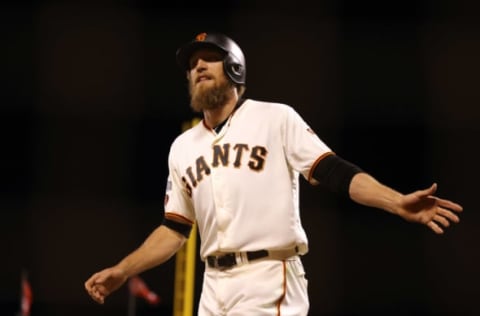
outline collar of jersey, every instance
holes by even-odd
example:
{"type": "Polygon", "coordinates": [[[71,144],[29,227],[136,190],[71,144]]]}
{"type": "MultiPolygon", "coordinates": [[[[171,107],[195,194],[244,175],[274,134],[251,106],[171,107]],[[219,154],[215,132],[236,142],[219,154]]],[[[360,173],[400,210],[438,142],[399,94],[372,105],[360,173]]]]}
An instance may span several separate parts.
{"type": "Polygon", "coordinates": [[[225,125],[230,119],[239,107],[244,103],[246,99],[240,97],[232,112],[227,118],[216,126],[212,128],[208,127],[204,120],[204,125],[208,128],[214,131],[217,135],[220,134],[220,133],[225,125]]]}

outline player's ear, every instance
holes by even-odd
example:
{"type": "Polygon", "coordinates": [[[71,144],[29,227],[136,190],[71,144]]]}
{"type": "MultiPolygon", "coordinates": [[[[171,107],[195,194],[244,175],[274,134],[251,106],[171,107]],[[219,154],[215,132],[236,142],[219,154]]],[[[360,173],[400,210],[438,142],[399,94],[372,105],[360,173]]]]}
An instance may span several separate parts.
{"type": "Polygon", "coordinates": [[[189,82],[190,79],[190,72],[188,71],[186,71],[186,77],[189,82]]]}

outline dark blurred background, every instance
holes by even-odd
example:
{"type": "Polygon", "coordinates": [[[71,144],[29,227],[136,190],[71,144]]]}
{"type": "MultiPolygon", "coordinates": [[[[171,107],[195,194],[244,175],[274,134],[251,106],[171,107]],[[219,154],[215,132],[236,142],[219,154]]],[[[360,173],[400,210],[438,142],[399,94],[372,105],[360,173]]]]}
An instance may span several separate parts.
{"type": "MultiPolygon", "coordinates": [[[[304,258],[311,300],[311,315],[479,315],[478,299],[479,269],[478,206],[474,203],[479,175],[480,97],[480,30],[478,2],[464,0],[374,1],[337,0],[288,2],[235,0],[195,1],[70,1],[2,2],[0,9],[1,32],[0,167],[0,230],[1,234],[0,315],[14,315],[19,309],[21,271],[27,271],[34,295],[32,315],[127,315],[127,290],[125,286],[100,306],[92,302],[83,289],[83,282],[94,272],[115,263],[139,245],[162,220],[169,145],[181,131],[181,124],[195,116],[189,108],[185,77],[175,64],[175,49],[202,31],[222,31],[237,40],[247,57],[247,97],[291,104],[333,150],[399,191],[410,192],[439,182],[438,195],[461,203],[466,208],[460,222],[441,236],[381,211],[360,206],[302,182],[302,219],[310,240],[310,251],[304,258]]],[[[161,296],[163,303],[154,308],[139,300],[138,315],[172,315],[174,259],[162,266],[141,274],[151,289],[161,296]]],[[[196,296],[198,301],[203,265],[197,265],[196,296]]]]}

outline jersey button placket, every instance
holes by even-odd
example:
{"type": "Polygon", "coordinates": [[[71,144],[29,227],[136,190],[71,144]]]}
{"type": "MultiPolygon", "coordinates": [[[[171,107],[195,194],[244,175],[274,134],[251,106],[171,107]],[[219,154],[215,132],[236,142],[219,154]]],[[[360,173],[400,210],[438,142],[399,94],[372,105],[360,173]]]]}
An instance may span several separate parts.
{"type": "Polygon", "coordinates": [[[224,185],[221,167],[217,168],[212,168],[211,178],[212,192],[213,197],[215,206],[216,218],[217,218],[218,230],[217,234],[218,238],[218,243],[220,246],[223,244],[225,231],[229,221],[229,217],[227,212],[225,210],[223,191],[222,189],[224,185]]]}

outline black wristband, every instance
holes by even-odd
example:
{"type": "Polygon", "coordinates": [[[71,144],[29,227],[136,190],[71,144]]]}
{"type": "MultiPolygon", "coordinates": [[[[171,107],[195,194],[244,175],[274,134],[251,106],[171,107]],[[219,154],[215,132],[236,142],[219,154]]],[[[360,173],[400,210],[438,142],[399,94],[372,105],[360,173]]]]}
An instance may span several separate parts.
{"type": "Polygon", "coordinates": [[[320,160],[313,172],[313,178],[318,181],[321,185],[326,187],[332,191],[343,195],[349,198],[349,189],[350,183],[354,175],[363,171],[357,166],[347,161],[336,155],[330,155],[320,160]]]}
{"type": "Polygon", "coordinates": [[[192,225],[178,222],[167,218],[164,218],[162,225],[163,225],[181,234],[187,238],[188,238],[192,228],[192,225]]]}

